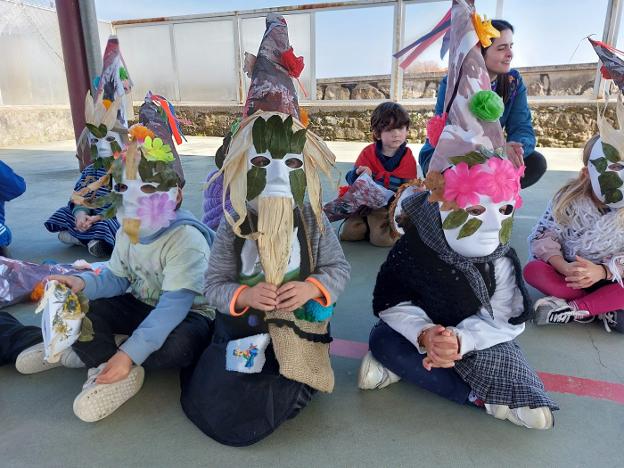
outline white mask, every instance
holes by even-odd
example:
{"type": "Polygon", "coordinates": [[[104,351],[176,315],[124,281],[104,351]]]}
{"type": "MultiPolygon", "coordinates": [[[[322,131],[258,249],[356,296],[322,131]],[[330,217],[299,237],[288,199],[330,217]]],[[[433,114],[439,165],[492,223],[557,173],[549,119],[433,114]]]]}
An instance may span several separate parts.
{"type": "Polygon", "coordinates": [[[590,154],[589,161],[587,166],[593,191],[598,199],[612,208],[616,209],[624,207],[624,161],[614,161],[607,159],[600,137],[595,143],[590,154]]]}
{"type": "MultiPolygon", "coordinates": [[[[511,217],[514,210],[515,199],[494,203],[490,197],[486,195],[479,194],[479,204],[464,208],[468,213],[468,218],[458,226],[451,229],[443,229],[445,239],[452,250],[465,257],[483,257],[492,254],[501,243],[501,236],[503,232],[503,224],[505,220],[509,219],[506,225],[512,223],[511,217]],[[472,233],[460,238],[461,229],[472,233]],[[468,228],[479,225],[476,230],[468,228]]],[[[442,224],[454,211],[440,211],[442,224]]],[[[507,229],[512,229],[510,224],[507,229]]]]}
{"type": "Polygon", "coordinates": [[[114,152],[111,147],[111,143],[115,142],[119,145],[120,149],[123,149],[124,145],[118,132],[108,131],[106,136],[103,138],[98,138],[91,134],[89,135],[91,145],[95,144],[97,149],[98,157],[105,158],[113,156],[114,152]]]}
{"type": "MultiPolygon", "coordinates": [[[[273,158],[270,152],[258,153],[253,145],[248,151],[247,156],[247,171],[257,168],[264,170],[266,175],[266,183],[258,197],[281,197],[292,198],[294,202],[293,190],[291,186],[290,173],[298,169],[303,168],[303,158],[302,154],[287,153],[283,158],[273,158]]],[[[254,202],[256,197],[249,202],[254,206],[254,202]]]]}
{"type": "Polygon", "coordinates": [[[160,230],[169,226],[176,217],[175,210],[177,203],[178,188],[175,187],[166,192],[160,192],[156,191],[157,184],[142,181],[140,176],[135,180],[124,179],[123,184],[118,184],[113,188],[123,196],[122,205],[116,212],[123,225],[125,220],[140,220],[139,238],[143,238],[154,234],[160,230]]]}

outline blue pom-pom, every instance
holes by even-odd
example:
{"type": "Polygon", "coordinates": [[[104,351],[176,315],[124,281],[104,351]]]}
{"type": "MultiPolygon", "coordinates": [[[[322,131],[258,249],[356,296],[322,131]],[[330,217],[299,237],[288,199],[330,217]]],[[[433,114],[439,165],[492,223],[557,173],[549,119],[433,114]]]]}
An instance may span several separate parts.
{"type": "Polygon", "coordinates": [[[319,322],[324,321],[328,319],[332,316],[333,312],[333,305],[325,307],[318,302],[314,300],[310,300],[304,305],[306,320],[312,322],[319,322]]]}

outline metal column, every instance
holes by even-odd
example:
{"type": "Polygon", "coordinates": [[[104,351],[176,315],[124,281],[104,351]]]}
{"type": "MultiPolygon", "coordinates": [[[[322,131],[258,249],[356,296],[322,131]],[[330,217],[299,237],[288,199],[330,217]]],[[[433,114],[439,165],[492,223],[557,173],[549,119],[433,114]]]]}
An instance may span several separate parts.
{"type": "MultiPolygon", "coordinates": [[[[393,43],[393,54],[399,51],[403,45],[405,6],[402,0],[397,0],[394,9],[393,43]]],[[[403,71],[399,64],[399,59],[392,57],[392,64],[390,86],[390,97],[393,101],[397,102],[402,99],[403,77],[403,71]]]]}
{"type": "MultiPolygon", "coordinates": [[[[84,113],[84,102],[85,96],[90,87],[90,82],[80,15],[78,0],[56,0],[56,6],[65,68],[75,137],[77,141],[85,126],[84,113]]],[[[87,160],[79,155],[80,166],[82,170],[87,160]]]]}

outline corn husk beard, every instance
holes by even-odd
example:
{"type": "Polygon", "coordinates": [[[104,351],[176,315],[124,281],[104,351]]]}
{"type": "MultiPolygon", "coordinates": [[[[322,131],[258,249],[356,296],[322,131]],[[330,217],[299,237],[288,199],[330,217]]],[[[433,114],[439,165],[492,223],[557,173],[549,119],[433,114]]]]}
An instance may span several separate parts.
{"type": "Polygon", "coordinates": [[[257,240],[259,257],[267,283],[280,286],[286,273],[291,253],[294,223],[293,216],[293,201],[291,197],[259,197],[258,202],[258,228],[259,236],[257,240]]]}

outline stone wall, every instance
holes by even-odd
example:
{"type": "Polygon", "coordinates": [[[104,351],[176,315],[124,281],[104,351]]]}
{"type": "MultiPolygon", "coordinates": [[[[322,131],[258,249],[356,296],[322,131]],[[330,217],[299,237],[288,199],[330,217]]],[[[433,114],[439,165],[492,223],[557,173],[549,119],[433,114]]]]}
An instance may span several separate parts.
{"type": "MultiPolygon", "coordinates": [[[[518,68],[527,86],[529,96],[588,96],[592,94],[596,70],[596,63],[531,67],[518,68]]],[[[345,100],[390,99],[390,75],[376,75],[374,76],[334,78],[317,80],[317,100],[345,100]]],[[[439,82],[447,72],[427,72],[429,73],[405,74],[403,80],[403,99],[436,98],[439,82]]]]}
{"type": "Polygon", "coordinates": [[[73,126],[69,106],[0,106],[0,146],[35,143],[63,140],[74,138],[73,126]]]}
{"type": "MultiPolygon", "coordinates": [[[[553,102],[547,101],[530,102],[533,118],[533,123],[539,146],[562,147],[581,147],[596,131],[596,105],[590,101],[573,100],[553,102]]],[[[330,141],[366,141],[372,139],[369,128],[371,115],[374,105],[370,104],[363,104],[359,106],[314,106],[307,108],[310,118],[310,128],[324,139],[330,141]]],[[[193,126],[185,126],[184,131],[190,135],[223,136],[240,113],[240,108],[233,109],[178,106],[177,111],[181,116],[193,122],[193,126]]],[[[433,114],[432,104],[405,105],[410,115],[412,121],[408,139],[413,143],[424,143],[426,123],[433,114]]],[[[607,115],[612,114],[612,108],[607,115]]]]}

